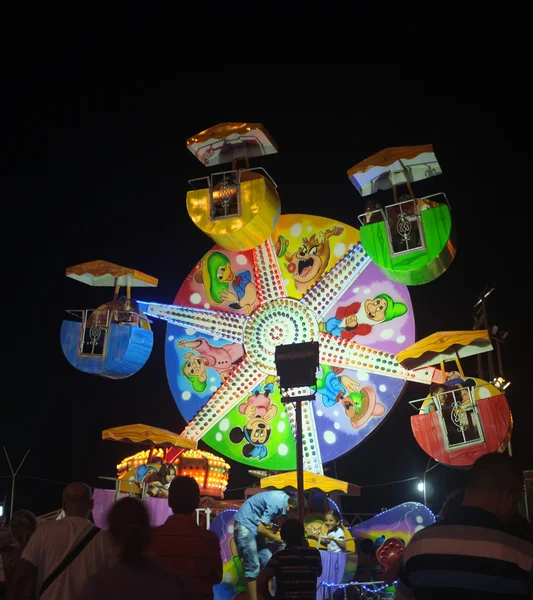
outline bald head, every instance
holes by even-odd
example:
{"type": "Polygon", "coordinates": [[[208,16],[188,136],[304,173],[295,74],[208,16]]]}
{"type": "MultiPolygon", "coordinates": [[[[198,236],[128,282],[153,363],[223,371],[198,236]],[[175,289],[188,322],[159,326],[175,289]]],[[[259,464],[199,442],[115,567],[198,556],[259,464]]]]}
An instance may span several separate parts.
{"type": "Polygon", "coordinates": [[[521,491],[523,487],[524,479],[523,473],[513,458],[506,453],[490,453],[479,458],[472,467],[467,485],[467,490],[472,489],[486,491],[502,491],[508,489],[521,491]]]}
{"type": "Polygon", "coordinates": [[[91,490],[87,485],[81,482],[73,482],[66,486],[63,492],[62,502],[62,506],[65,512],[66,516],[88,517],[93,507],[93,502],[91,490]]]}
{"type": "Polygon", "coordinates": [[[516,510],[523,490],[524,476],[522,471],[514,459],[506,453],[490,453],[479,458],[474,464],[471,469],[468,482],[465,490],[464,505],[479,507],[488,510],[505,522],[509,522],[516,510]]]}

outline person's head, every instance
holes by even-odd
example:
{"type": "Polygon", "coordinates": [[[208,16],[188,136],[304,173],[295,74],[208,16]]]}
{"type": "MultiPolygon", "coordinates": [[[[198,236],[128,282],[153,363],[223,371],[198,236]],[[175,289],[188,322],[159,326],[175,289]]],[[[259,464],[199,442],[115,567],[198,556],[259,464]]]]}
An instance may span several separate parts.
{"type": "Polygon", "coordinates": [[[162,484],[166,485],[172,482],[176,475],[176,470],[175,466],[169,463],[163,463],[160,468],[159,473],[160,480],[162,484]]]}
{"type": "Polygon", "coordinates": [[[10,529],[13,536],[16,541],[20,546],[24,547],[33,533],[34,533],[38,525],[36,516],[31,511],[25,510],[20,510],[14,513],[10,521],[10,529]]]}
{"type": "Polygon", "coordinates": [[[464,490],[459,489],[450,493],[445,500],[437,517],[437,521],[442,521],[452,514],[456,509],[462,506],[464,498],[464,490]]]}
{"type": "Polygon", "coordinates": [[[198,484],[195,479],[187,476],[177,476],[172,481],[169,489],[168,504],[174,514],[191,515],[199,507],[200,501],[200,490],[198,484]]]}
{"type": "Polygon", "coordinates": [[[145,504],[136,498],[132,497],[124,497],[114,504],[111,508],[108,515],[109,530],[114,543],[123,562],[134,565],[141,563],[151,541],[151,530],[148,512],[145,504]]]}
{"type": "Polygon", "coordinates": [[[280,531],[280,535],[284,543],[289,547],[294,546],[305,545],[304,538],[305,540],[305,533],[303,524],[297,518],[288,518],[282,525],[280,531]]]}
{"type": "Polygon", "coordinates": [[[324,523],[329,531],[337,528],[341,523],[341,517],[339,513],[336,509],[332,509],[325,512],[324,523]]]}
{"type": "Polygon", "coordinates": [[[431,384],[429,389],[430,395],[435,396],[445,393],[448,389],[442,384],[438,383],[434,383],[432,384],[431,384]]]}
{"type": "Polygon", "coordinates": [[[471,469],[468,483],[465,490],[463,505],[483,508],[493,513],[504,523],[508,523],[517,509],[523,489],[524,478],[523,473],[514,458],[505,453],[491,453],[478,458],[471,469]]]}
{"type": "MultiPolygon", "coordinates": [[[[290,496],[287,502],[286,511],[288,517],[293,517],[297,514],[299,506],[298,498],[297,494],[293,496],[290,496]]],[[[307,507],[307,502],[304,496],[304,514],[307,507]]]]}
{"type": "Polygon", "coordinates": [[[62,507],[67,517],[71,517],[74,516],[87,518],[92,511],[93,505],[92,493],[89,486],[81,482],[74,482],[67,485],[63,491],[62,502],[62,507]]]}

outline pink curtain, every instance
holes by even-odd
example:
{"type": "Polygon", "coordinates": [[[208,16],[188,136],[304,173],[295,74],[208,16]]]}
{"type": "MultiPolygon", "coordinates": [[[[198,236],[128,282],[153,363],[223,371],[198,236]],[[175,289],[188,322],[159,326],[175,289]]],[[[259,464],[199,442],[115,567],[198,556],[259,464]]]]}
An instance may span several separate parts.
{"type": "MultiPolygon", "coordinates": [[[[95,489],[93,494],[94,506],[92,514],[95,524],[102,529],[106,530],[109,528],[107,520],[107,515],[111,507],[115,501],[115,490],[95,489]]],[[[150,515],[150,522],[153,527],[158,526],[163,524],[171,513],[169,508],[167,499],[155,498],[148,497],[145,501],[150,515]]],[[[128,495],[126,494],[120,494],[119,499],[128,495]]]]}

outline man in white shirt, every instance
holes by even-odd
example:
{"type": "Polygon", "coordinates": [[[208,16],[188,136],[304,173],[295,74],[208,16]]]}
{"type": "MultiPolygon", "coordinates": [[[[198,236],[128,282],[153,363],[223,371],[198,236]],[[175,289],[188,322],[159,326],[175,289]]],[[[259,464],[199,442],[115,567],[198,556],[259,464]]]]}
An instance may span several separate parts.
{"type": "Polygon", "coordinates": [[[82,483],[76,482],[70,484],[64,489],[62,504],[66,516],[62,520],[43,522],[30,539],[23,552],[8,591],[7,600],[26,600],[30,598],[32,580],[36,580],[36,597],[46,600],[71,600],[77,596],[89,578],[114,563],[113,550],[109,533],[95,529],[93,524],[88,519],[93,507],[93,501],[90,488],[82,483]],[[69,564],[43,589],[43,585],[50,576],[76,548],[80,549],[82,540],[88,542],[69,564]]]}

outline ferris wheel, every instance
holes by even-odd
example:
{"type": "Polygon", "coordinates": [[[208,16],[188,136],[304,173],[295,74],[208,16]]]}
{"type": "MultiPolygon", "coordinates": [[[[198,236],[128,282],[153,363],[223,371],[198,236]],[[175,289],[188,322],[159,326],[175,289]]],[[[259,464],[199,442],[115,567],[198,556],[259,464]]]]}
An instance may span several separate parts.
{"type": "Polygon", "coordinates": [[[317,379],[316,400],[302,404],[304,470],[322,474],[324,465],[358,446],[390,414],[407,381],[430,384],[437,373],[433,367],[409,370],[401,366],[394,355],[415,341],[414,316],[408,288],[385,277],[364,251],[356,229],[323,217],[307,215],[281,215],[271,237],[251,250],[228,250],[216,245],[197,263],[179,289],[173,305],[146,303],[143,308],[148,316],[167,320],[166,367],[169,384],[177,405],[187,423],[182,436],[203,441],[226,456],[249,465],[274,470],[295,469],[295,410],[292,404],[282,405],[275,364],[275,348],[282,345],[314,341],[319,343],[320,368],[317,379]]]}

